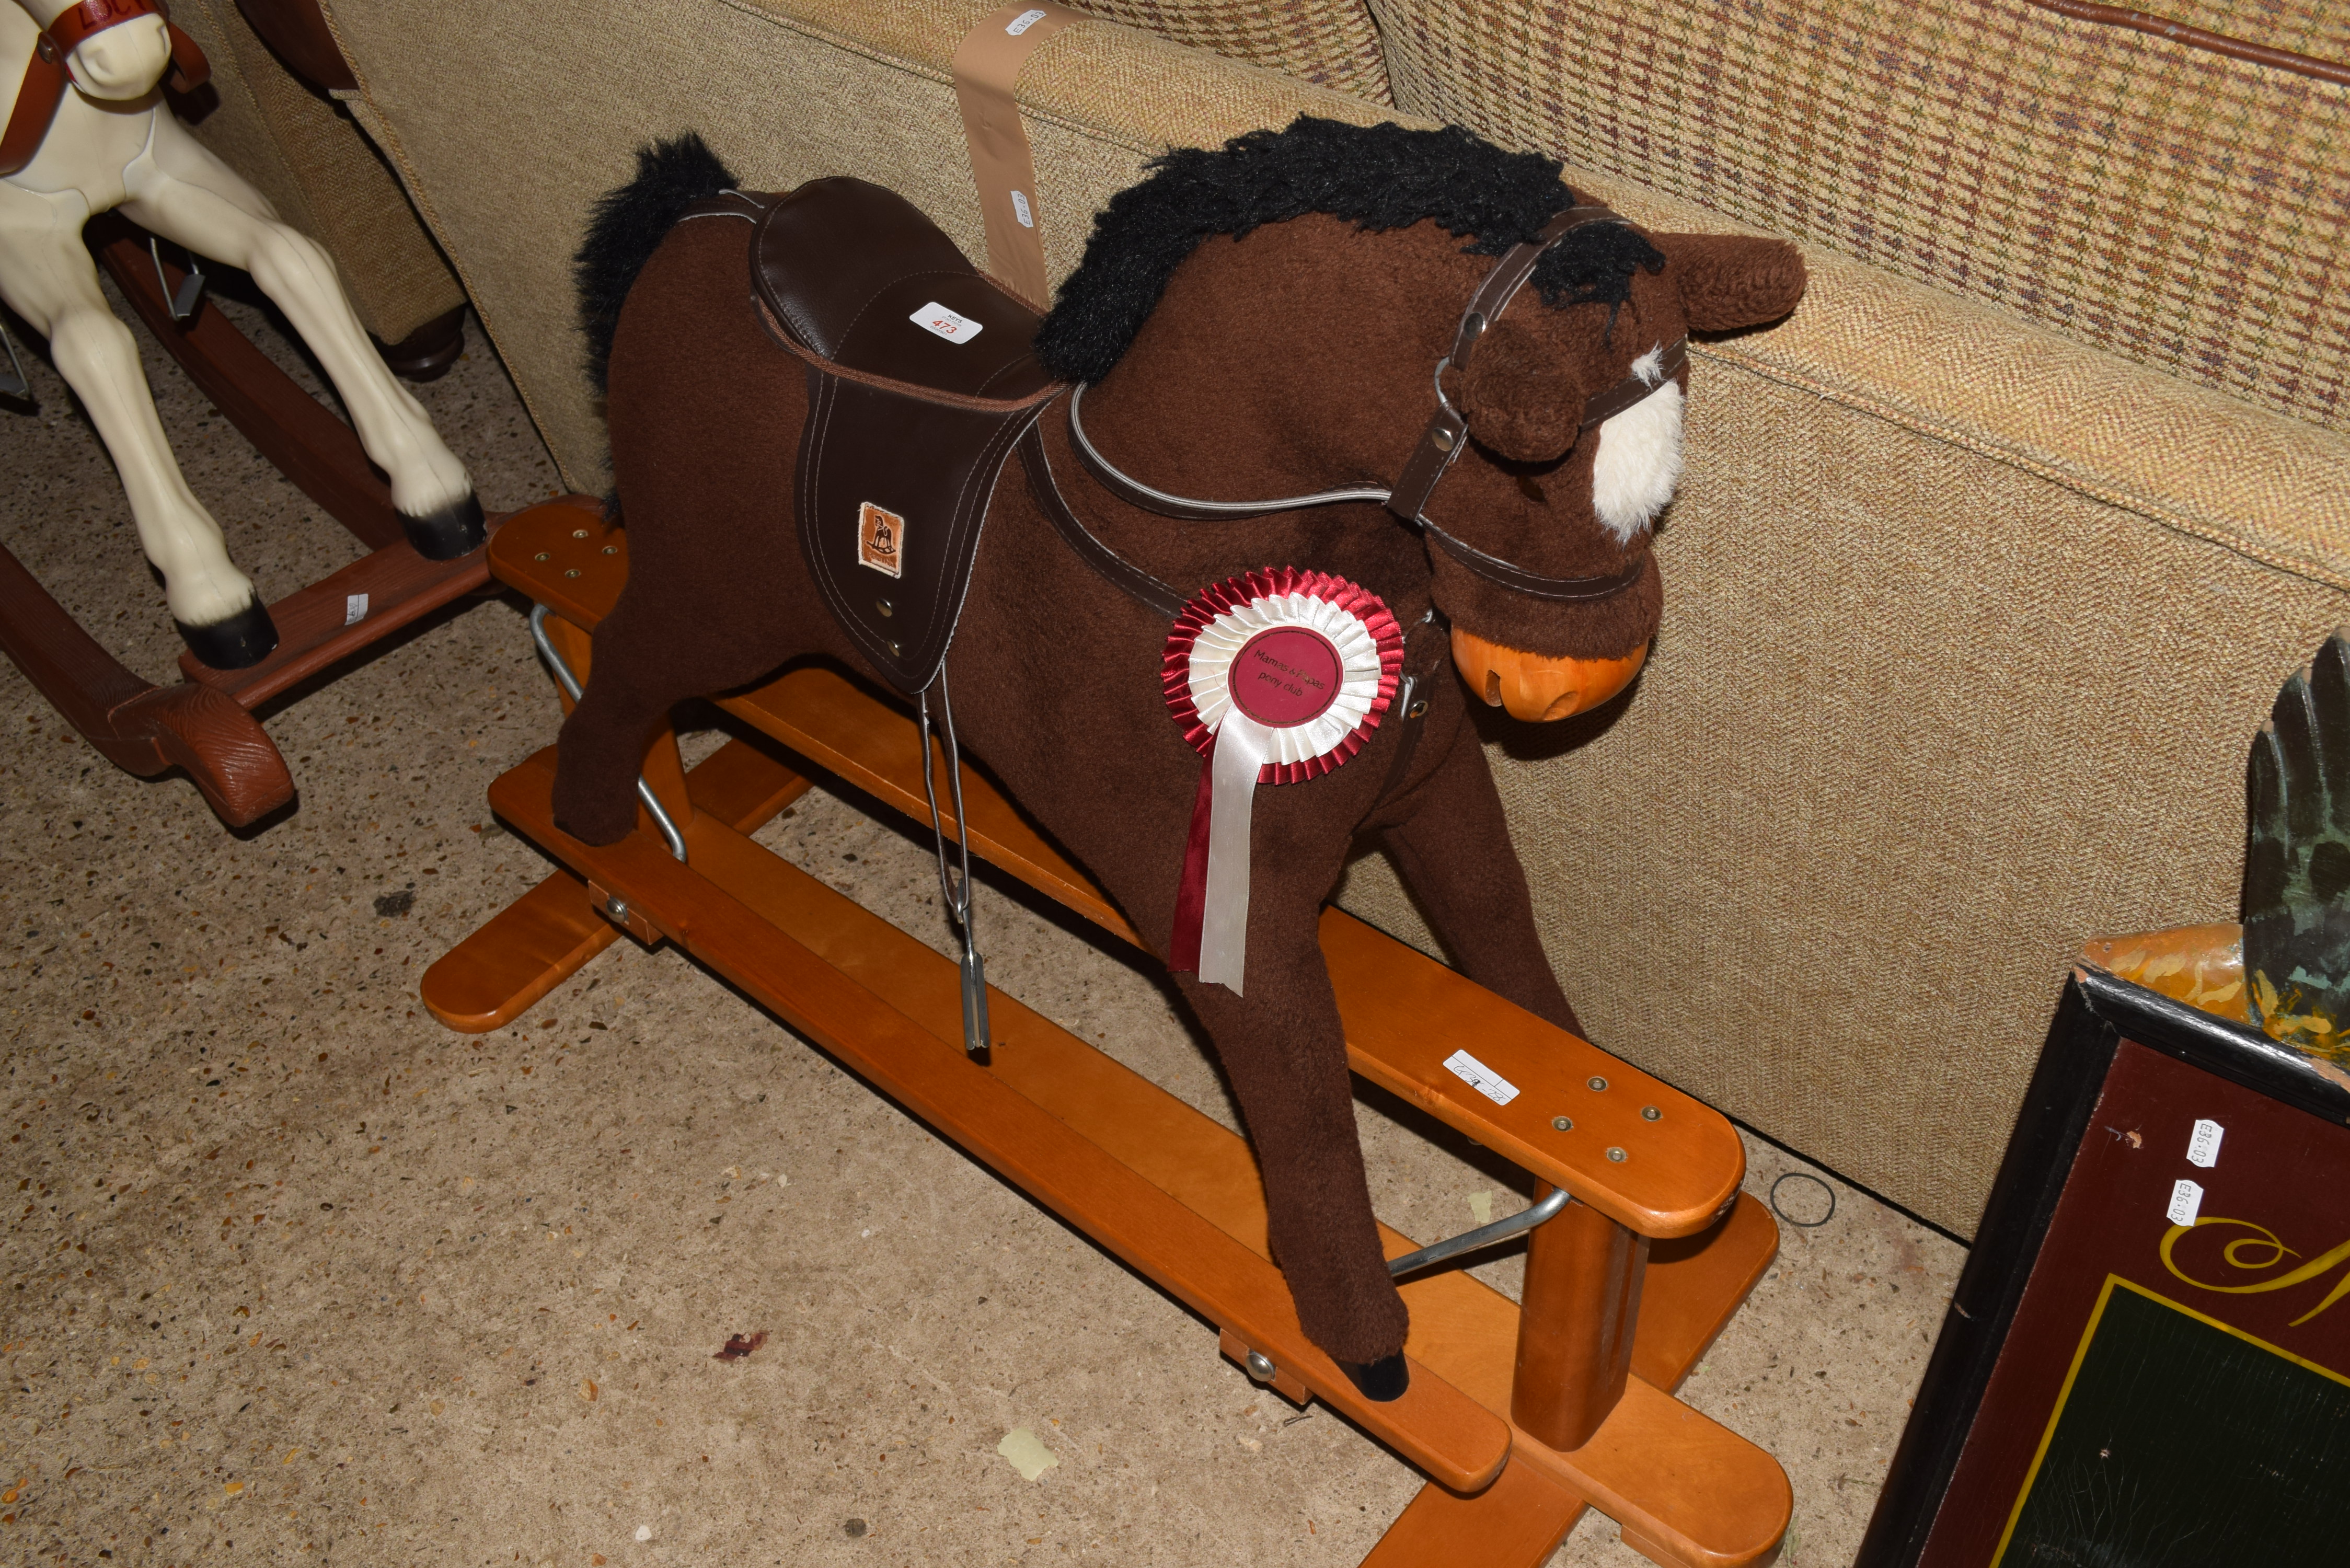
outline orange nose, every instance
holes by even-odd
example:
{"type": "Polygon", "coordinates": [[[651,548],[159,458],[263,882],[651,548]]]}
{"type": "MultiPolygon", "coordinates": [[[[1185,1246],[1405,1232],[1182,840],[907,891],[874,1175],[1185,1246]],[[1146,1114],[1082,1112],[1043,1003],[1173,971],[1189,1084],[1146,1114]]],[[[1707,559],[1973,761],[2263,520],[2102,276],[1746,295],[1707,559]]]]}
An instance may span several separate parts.
{"type": "Polygon", "coordinates": [[[1455,626],[1451,634],[1451,651],[1457,669],[1489,705],[1503,707],[1514,718],[1531,722],[1556,721],[1595,707],[1620,692],[1642,667],[1649,646],[1645,643],[1627,657],[1609,659],[1585,659],[1548,657],[1502,647],[1455,626]]]}

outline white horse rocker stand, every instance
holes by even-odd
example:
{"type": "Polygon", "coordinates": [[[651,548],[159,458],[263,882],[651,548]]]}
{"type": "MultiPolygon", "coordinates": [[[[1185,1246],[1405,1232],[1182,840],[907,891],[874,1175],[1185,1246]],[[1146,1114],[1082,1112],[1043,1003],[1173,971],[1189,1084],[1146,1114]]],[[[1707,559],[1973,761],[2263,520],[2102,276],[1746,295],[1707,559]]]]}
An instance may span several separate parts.
{"type": "MultiPolygon", "coordinates": [[[[183,92],[203,80],[203,56],[151,0],[0,0],[0,300],[48,341],[55,367],[78,397],[120,469],[145,555],[164,580],[166,603],[187,649],[181,688],[150,687],[112,660],[11,558],[0,559],[0,644],[92,743],[135,774],[184,766],[225,820],[243,826],[292,798],[284,760],[244,710],[486,581],[485,520],[469,475],[373,348],[322,247],[278,220],[267,201],[193,138],[164,103],[163,78],[183,92]],[[160,255],[125,235],[104,246],[109,270],[194,380],[264,452],[376,553],[272,607],[229,558],[222,528],[190,490],[170,451],[130,331],[110,311],[82,231],[92,216],[114,212],[196,255],[244,270],[286,317],[327,372],[352,421],[343,427],[213,311],[200,314],[201,271],[166,276],[160,255]],[[5,61],[26,60],[20,81],[5,61]]],[[[0,391],[26,392],[12,344],[0,366],[0,391]]]]}

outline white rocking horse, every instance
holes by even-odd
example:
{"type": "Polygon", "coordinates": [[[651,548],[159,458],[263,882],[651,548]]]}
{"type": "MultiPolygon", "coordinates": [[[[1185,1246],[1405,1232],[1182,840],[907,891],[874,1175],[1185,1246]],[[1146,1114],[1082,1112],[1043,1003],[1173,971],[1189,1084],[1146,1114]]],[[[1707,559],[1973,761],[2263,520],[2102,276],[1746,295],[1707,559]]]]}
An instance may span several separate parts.
{"type": "Polygon", "coordinates": [[[80,232],[90,217],[116,207],[146,229],[199,255],[244,270],[281,309],[328,373],[369,457],[390,476],[391,497],[411,545],[429,560],[452,560],[484,542],[484,520],[469,475],[370,345],[324,248],[280,221],[266,200],[193,139],[165,106],[160,86],[168,67],[191,88],[205,75],[202,53],[164,17],[156,0],[0,0],[0,93],[8,93],[9,60],[28,61],[12,96],[0,103],[0,299],[49,341],[55,366],[80,400],[120,469],[146,556],[164,578],[168,608],[192,653],[214,670],[247,668],[275,649],[278,634],[251,581],[230,562],[221,527],[187,487],[161,430],[130,331],[111,314],[80,232]]]}

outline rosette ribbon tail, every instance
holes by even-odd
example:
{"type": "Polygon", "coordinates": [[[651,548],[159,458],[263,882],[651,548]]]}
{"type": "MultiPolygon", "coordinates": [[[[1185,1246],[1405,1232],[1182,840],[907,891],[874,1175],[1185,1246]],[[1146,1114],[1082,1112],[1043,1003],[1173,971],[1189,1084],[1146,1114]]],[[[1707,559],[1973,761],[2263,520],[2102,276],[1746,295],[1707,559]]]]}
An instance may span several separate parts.
{"type": "Polygon", "coordinates": [[[1185,855],[1177,894],[1170,954],[1170,970],[1176,972],[1192,972],[1198,971],[1212,808],[1214,772],[1211,760],[1213,742],[1211,736],[1210,758],[1203,758],[1188,834],[1185,855]]]}
{"type": "Polygon", "coordinates": [[[1220,983],[1243,995],[1250,891],[1251,828],[1254,789],[1274,744],[1271,731],[1235,708],[1227,712],[1219,727],[1207,770],[1211,781],[1197,972],[1201,983],[1220,983]]]}

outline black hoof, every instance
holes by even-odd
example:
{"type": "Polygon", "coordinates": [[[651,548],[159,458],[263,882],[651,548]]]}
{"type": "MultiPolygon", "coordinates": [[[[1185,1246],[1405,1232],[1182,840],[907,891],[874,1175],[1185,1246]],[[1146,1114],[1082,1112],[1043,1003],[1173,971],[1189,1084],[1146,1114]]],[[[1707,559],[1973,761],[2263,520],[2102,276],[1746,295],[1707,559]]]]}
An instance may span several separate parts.
{"type": "Polygon", "coordinates": [[[1405,1393],[1409,1386],[1409,1368],[1404,1355],[1399,1352],[1378,1361],[1366,1365],[1339,1360],[1337,1365],[1363,1396],[1373,1402],[1390,1402],[1405,1393]]]}
{"type": "Polygon", "coordinates": [[[480,547],[487,538],[484,513],[477,496],[472,493],[423,518],[400,514],[401,524],[411,545],[426,560],[443,561],[456,559],[480,547]]]}
{"type": "Polygon", "coordinates": [[[279,635],[265,607],[255,598],[241,610],[220,622],[200,627],[174,620],[174,624],[189,649],[200,662],[212,669],[226,671],[248,668],[261,661],[278,647],[279,635]]]}

